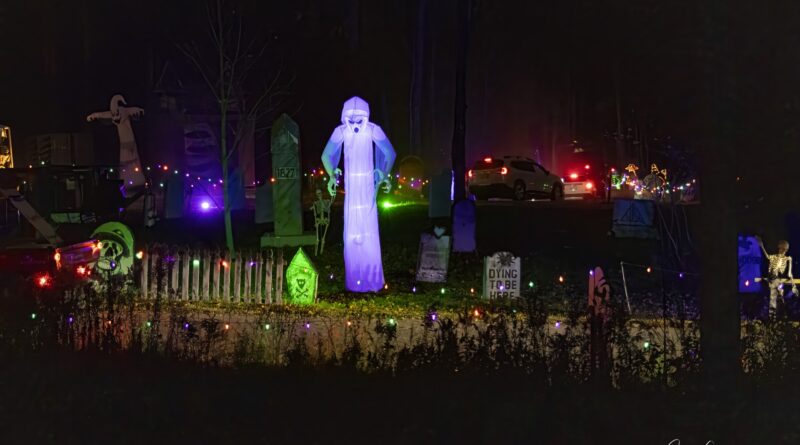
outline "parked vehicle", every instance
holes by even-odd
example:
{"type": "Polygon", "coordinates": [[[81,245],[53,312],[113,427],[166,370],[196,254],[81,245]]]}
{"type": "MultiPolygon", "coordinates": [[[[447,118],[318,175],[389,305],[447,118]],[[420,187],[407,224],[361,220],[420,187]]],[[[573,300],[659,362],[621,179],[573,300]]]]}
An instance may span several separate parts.
{"type": "Polygon", "coordinates": [[[478,199],[487,199],[493,197],[509,197],[519,201],[530,197],[547,198],[554,200],[561,200],[564,196],[564,190],[561,178],[553,174],[542,166],[531,159],[517,156],[504,156],[500,158],[486,157],[476,162],[471,170],[467,172],[468,191],[478,199]]]}
{"type": "Polygon", "coordinates": [[[605,188],[603,179],[597,179],[592,170],[590,164],[586,164],[580,168],[569,169],[564,177],[564,195],[565,199],[594,199],[598,197],[602,197],[602,191],[605,188]]]}

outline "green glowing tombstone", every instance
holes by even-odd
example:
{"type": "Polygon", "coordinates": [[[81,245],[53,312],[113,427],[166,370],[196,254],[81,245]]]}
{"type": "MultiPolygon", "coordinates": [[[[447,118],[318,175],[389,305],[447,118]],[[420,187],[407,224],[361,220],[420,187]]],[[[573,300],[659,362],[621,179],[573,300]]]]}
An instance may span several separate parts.
{"type": "Polygon", "coordinates": [[[313,304],[316,300],[318,284],[318,272],[303,249],[300,247],[286,270],[286,277],[289,297],[288,302],[294,304],[313,304]]]}

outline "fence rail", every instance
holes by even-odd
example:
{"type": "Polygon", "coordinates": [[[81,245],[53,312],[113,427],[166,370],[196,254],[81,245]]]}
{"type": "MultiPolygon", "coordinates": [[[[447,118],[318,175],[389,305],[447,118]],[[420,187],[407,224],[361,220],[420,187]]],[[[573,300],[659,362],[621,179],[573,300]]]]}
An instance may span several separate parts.
{"type": "Polygon", "coordinates": [[[267,304],[281,304],[283,299],[283,278],[286,265],[282,249],[258,251],[237,251],[232,255],[226,251],[208,250],[195,250],[190,248],[153,245],[147,247],[142,253],[139,275],[140,290],[142,298],[151,300],[160,295],[168,295],[183,301],[210,301],[267,304]]]}

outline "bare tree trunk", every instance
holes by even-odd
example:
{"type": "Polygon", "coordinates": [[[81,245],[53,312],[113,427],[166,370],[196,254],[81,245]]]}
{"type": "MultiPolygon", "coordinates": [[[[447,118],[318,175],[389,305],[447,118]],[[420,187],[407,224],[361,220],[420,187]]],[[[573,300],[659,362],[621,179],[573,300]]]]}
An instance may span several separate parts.
{"type": "Polygon", "coordinates": [[[616,162],[622,169],[627,163],[624,143],[621,106],[621,100],[619,63],[617,63],[615,74],[615,93],[616,115],[617,124],[616,139],[616,162]]]}
{"type": "Polygon", "coordinates": [[[417,11],[414,36],[412,62],[412,70],[410,94],[410,105],[409,109],[410,115],[410,136],[409,140],[410,144],[410,154],[417,154],[421,152],[422,138],[422,117],[421,119],[422,97],[424,84],[423,80],[424,72],[424,60],[426,12],[427,0],[417,0],[417,11]]]}
{"type": "Polygon", "coordinates": [[[465,150],[466,104],[466,62],[469,32],[469,14],[470,0],[457,0],[457,26],[458,32],[455,96],[455,115],[451,156],[454,179],[454,201],[465,199],[465,173],[466,169],[465,150]]]}

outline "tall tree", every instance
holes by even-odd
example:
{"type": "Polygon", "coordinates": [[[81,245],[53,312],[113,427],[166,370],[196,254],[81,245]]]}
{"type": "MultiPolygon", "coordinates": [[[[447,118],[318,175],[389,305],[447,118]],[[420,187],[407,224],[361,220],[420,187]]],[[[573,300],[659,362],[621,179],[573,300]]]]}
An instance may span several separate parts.
{"type": "Polygon", "coordinates": [[[242,146],[246,138],[256,130],[256,126],[274,110],[286,90],[287,84],[280,84],[282,71],[280,64],[272,70],[266,67],[273,76],[264,76],[269,42],[269,36],[247,30],[244,21],[245,13],[239,8],[222,0],[211,0],[206,6],[208,42],[193,41],[176,45],[182,54],[192,63],[216,101],[219,112],[220,163],[222,169],[225,236],[227,249],[232,252],[234,248],[231,208],[230,164],[232,155],[242,146]]]}

